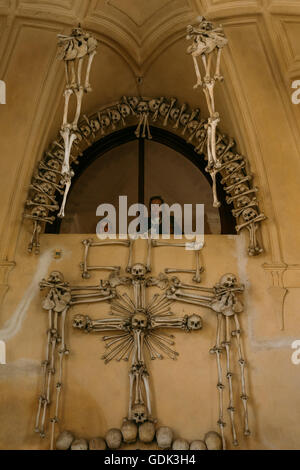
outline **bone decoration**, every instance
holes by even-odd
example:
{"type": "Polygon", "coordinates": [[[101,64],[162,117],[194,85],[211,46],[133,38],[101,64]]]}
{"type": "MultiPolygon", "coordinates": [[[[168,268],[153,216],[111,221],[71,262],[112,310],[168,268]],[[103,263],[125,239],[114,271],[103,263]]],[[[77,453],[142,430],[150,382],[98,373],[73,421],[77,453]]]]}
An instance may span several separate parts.
{"type": "MultiPolygon", "coordinates": [[[[207,139],[207,121],[201,118],[199,109],[190,110],[186,104],[180,105],[175,98],[124,97],[109,107],[102,108],[90,116],[83,116],[78,125],[78,130],[74,131],[78,139],[73,144],[70,159],[71,169],[76,175],[76,164],[83,155],[85,150],[96,141],[117,130],[129,126],[136,125],[139,119],[138,107],[140,102],[147,102],[149,111],[148,121],[154,125],[165,127],[170,131],[179,135],[192,145],[199,158],[208,158],[207,139]]],[[[218,173],[221,177],[220,182],[227,194],[226,201],[232,208],[233,215],[236,219],[238,233],[245,230],[250,234],[250,243],[248,251],[250,256],[259,255],[263,250],[259,238],[259,231],[260,223],[267,218],[259,209],[258,188],[253,185],[253,177],[249,170],[249,163],[246,158],[237,152],[235,141],[231,138],[222,134],[216,128],[216,154],[219,164],[218,173]]],[[[24,218],[33,220],[33,234],[28,248],[29,252],[35,251],[37,255],[40,251],[39,235],[43,232],[46,224],[52,224],[58,216],[60,202],[64,195],[64,187],[61,174],[65,155],[64,139],[59,135],[46,152],[38,166],[38,170],[34,173],[27,200],[24,218]]],[[[147,263],[150,268],[150,258],[147,263]]]]}
{"type": "Polygon", "coordinates": [[[244,420],[244,435],[249,437],[250,433],[248,419],[248,408],[247,403],[249,398],[246,390],[245,371],[246,364],[241,338],[241,330],[239,316],[243,311],[243,305],[238,298],[238,294],[244,293],[244,286],[238,283],[237,278],[234,274],[229,273],[222,276],[219,282],[213,288],[201,287],[182,283],[176,276],[172,280],[172,286],[167,292],[166,296],[170,300],[206,307],[215,312],[217,321],[216,338],[216,343],[209,353],[216,356],[218,381],[217,385],[219,404],[219,416],[218,423],[223,444],[223,449],[227,448],[224,429],[226,424],[224,414],[224,392],[225,386],[223,378],[222,355],[224,356],[228,393],[228,405],[227,410],[229,415],[233,445],[237,447],[238,443],[235,419],[234,392],[234,385],[232,368],[232,356],[231,345],[234,340],[236,344],[237,356],[240,372],[240,394],[243,406],[244,420]]]}
{"type": "Polygon", "coordinates": [[[65,188],[61,208],[58,217],[63,218],[65,215],[65,207],[72,180],[74,173],[70,167],[70,157],[72,150],[73,144],[78,138],[76,132],[78,129],[78,123],[81,113],[82,103],[84,94],[92,91],[90,83],[90,76],[92,64],[97,51],[98,42],[91,34],[83,30],[79,24],[78,28],[73,29],[70,36],[58,35],[58,44],[59,46],[58,59],[63,60],[65,65],[66,85],[64,96],[65,101],[63,121],[60,133],[63,139],[64,145],[64,158],[61,170],[62,177],[61,181],[65,188]],[[73,120],[69,120],[69,114],[70,100],[74,95],[76,99],[76,111],[73,120]],[[85,78],[83,78],[83,71],[85,67],[85,78]]]}
{"type": "MultiPolygon", "coordinates": [[[[171,312],[170,307],[173,301],[168,299],[165,294],[156,294],[148,303],[146,299],[146,287],[156,286],[164,291],[169,285],[168,279],[163,275],[158,278],[147,277],[147,267],[139,263],[132,266],[130,274],[126,279],[133,292],[132,298],[125,294],[121,295],[115,290],[115,297],[111,302],[111,318],[93,320],[85,315],[76,315],[73,319],[73,328],[88,332],[108,332],[108,335],[103,336],[103,340],[106,344],[106,352],[102,358],[106,364],[113,360],[122,361],[130,361],[129,384],[129,402],[127,420],[139,425],[148,422],[154,422],[150,392],[149,373],[146,363],[146,351],[151,360],[160,359],[167,357],[176,361],[178,354],[174,348],[174,336],[164,331],[170,329],[178,329],[188,332],[202,329],[202,318],[194,314],[189,316],[177,317],[171,312]]],[[[113,272],[110,279],[110,285],[118,285],[118,279],[115,283],[113,272]]]]}
{"type": "Polygon", "coordinates": [[[209,117],[205,127],[207,134],[207,151],[208,163],[206,169],[210,174],[213,182],[213,206],[217,208],[221,205],[218,199],[216,181],[216,176],[222,165],[218,158],[216,148],[217,128],[221,118],[215,108],[215,103],[214,90],[217,81],[224,80],[220,73],[220,69],[222,49],[227,45],[228,41],[225,36],[221,26],[216,28],[212,23],[201,16],[199,26],[195,27],[190,25],[187,28],[187,40],[193,40],[192,45],[188,47],[187,52],[192,55],[197,78],[197,82],[194,88],[202,87],[206,100],[209,113],[209,117]],[[198,61],[199,59],[204,69],[204,77],[202,78],[198,61]],[[216,67],[213,72],[213,57],[216,56],[216,67]]]}

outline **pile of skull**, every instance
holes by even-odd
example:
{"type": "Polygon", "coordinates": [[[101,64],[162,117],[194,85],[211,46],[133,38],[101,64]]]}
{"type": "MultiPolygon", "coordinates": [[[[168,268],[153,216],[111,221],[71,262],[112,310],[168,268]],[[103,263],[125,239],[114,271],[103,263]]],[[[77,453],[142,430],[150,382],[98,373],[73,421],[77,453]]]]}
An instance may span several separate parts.
{"type": "Polygon", "coordinates": [[[188,450],[194,451],[199,450],[222,450],[222,440],[220,435],[213,431],[209,432],[205,435],[204,440],[195,440],[190,443],[187,440],[179,438],[174,439],[174,434],[171,428],[163,426],[156,430],[154,423],[148,421],[142,422],[142,419],[139,425],[132,421],[125,420],[121,429],[112,428],[106,433],[105,438],[99,437],[90,440],[82,439],[76,439],[73,433],[69,431],[62,432],[57,438],[56,445],[56,450],[78,450],[82,451],[91,450],[107,450],[105,449],[117,450],[130,444],[139,443],[156,445],[159,449],[166,450],[171,449],[175,451],[188,450]]]}

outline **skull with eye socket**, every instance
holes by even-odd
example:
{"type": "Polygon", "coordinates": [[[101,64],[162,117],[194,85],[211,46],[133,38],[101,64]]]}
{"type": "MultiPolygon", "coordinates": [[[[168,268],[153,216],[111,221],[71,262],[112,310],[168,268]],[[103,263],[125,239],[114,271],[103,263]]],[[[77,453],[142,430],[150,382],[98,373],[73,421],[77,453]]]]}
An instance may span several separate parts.
{"type": "Polygon", "coordinates": [[[53,271],[50,275],[48,279],[48,282],[52,284],[60,284],[64,283],[64,276],[61,272],[57,271],[53,271]]]}
{"type": "Polygon", "coordinates": [[[132,420],[137,424],[140,424],[146,422],[148,418],[147,410],[145,405],[143,404],[135,404],[132,409],[131,416],[132,416],[132,420]]]}
{"type": "Polygon", "coordinates": [[[188,331],[202,330],[202,320],[200,316],[195,314],[193,314],[187,318],[187,326],[186,324],[188,331]]]}
{"type": "Polygon", "coordinates": [[[132,267],[131,272],[132,276],[136,279],[140,279],[139,280],[144,278],[146,274],[147,270],[146,266],[140,263],[137,263],[132,267]]]}
{"type": "Polygon", "coordinates": [[[73,327],[74,328],[82,330],[86,329],[87,325],[87,319],[85,316],[78,314],[73,317],[72,325],[73,327]]]}
{"type": "Polygon", "coordinates": [[[257,211],[255,209],[251,208],[248,208],[243,211],[242,216],[245,222],[250,222],[250,221],[255,219],[258,215],[257,211]]]}
{"type": "Polygon", "coordinates": [[[142,101],[138,104],[137,109],[138,113],[141,114],[145,114],[149,112],[149,107],[147,102],[146,101],[142,101]]]}
{"type": "Polygon", "coordinates": [[[153,99],[149,101],[149,108],[152,113],[158,112],[156,111],[159,109],[160,105],[160,100],[158,99],[153,99]]]}
{"type": "Polygon", "coordinates": [[[148,317],[143,312],[139,312],[132,316],[131,325],[132,329],[137,330],[143,330],[147,329],[148,323],[148,317]]]}

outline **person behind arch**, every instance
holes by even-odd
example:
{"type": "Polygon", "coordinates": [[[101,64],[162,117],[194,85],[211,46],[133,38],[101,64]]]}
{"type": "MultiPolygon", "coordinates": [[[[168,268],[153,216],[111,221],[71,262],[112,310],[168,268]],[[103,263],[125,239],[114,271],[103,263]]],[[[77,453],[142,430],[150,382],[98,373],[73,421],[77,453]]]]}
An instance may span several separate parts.
{"type": "MultiPolygon", "coordinates": [[[[160,208],[165,202],[161,196],[152,196],[149,201],[149,207],[148,228],[148,232],[151,231],[151,226],[159,235],[163,234],[162,217],[162,211],[160,208]],[[152,211],[152,205],[158,206],[160,207],[153,207],[152,211]]],[[[175,226],[175,219],[173,215],[170,215],[170,234],[174,234],[175,226]]]]}

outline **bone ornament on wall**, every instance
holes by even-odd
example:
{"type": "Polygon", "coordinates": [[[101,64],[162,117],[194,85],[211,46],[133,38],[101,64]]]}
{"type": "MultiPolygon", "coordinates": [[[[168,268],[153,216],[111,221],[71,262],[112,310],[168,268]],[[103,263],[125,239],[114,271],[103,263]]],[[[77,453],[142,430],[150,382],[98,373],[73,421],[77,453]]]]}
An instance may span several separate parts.
{"type": "MultiPolygon", "coordinates": [[[[180,105],[175,98],[124,97],[118,102],[103,108],[89,116],[85,116],[79,121],[78,128],[75,132],[77,138],[73,144],[70,155],[71,170],[76,174],[76,167],[85,150],[91,146],[94,142],[119,129],[135,125],[139,120],[139,105],[143,102],[143,110],[147,109],[149,122],[156,126],[165,128],[179,135],[192,145],[199,158],[208,159],[206,120],[201,118],[199,109],[190,109],[186,104],[180,105]]],[[[217,172],[221,177],[221,184],[227,194],[226,203],[233,206],[232,211],[237,223],[236,228],[238,232],[247,229],[250,235],[250,243],[248,251],[250,256],[258,255],[263,251],[258,238],[258,231],[260,224],[266,217],[261,213],[257,196],[258,188],[253,185],[253,177],[249,170],[250,165],[244,156],[237,152],[234,140],[216,130],[216,154],[220,167],[217,172]]],[[[61,181],[61,174],[65,156],[64,138],[60,134],[45,153],[33,177],[26,205],[25,217],[33,221],[33,236],[28,247],[29,253],[34,250],[38,254],[40,250],[39,236],[46,223],[52,224],[58,216],[60,201],[64,194],[64,186],[61,181]]]]}
{"type": "Polygon", "coordinates": [[[77,139],[78,122],[81,114],[82,103],[84,94],[92,91],[89,80],[93,60],[97,52],[98,41],[89,33],[84,31],[79,27],[72,30],[71,36],[58,35],[59,43],[59,49],[58,58],[64,61],[66,78],[66,88],[64,93],[65,103],[63,121],[61,129],[61,134],[64,144],[64,158],[61,170],[62,180],[61,180],[65,187],[62,205],[58,217],[64,218],[64,212],[68,194],[71,186],[71,181],[74,175],[70,165],[70,157],[73,144],[77,139]],[[69,121],[69,114],[70,98],[75,95],[76,99],[76,109],[73,121],[69,121]],[[85,81],[82,76],[86,58],[87,60],[85,75],[85,81]]]}
{"type": "Polygon", "coordinates": [[[232,439],[233,445],[237,446],[238,444],[235,420],[234,391],[233,384],[232,359],[231,344],[234,339],[237,347],[237,355],[240,372],[240,390],[244,413],[244,435],[249,437],[250,433],[248,419],[248,397],[246,388],[245,373],[246,362],[245,360],[241,338],[241,329],[238,315],[243,312],[243,306],[237,296],[244,291],[244,286],[239,284],[234,274],[229,273],[222,276],[219,283],[212,288],[202,287],[183,283],[176,277],[172,278],[172,286],[166,293],[167,299],[209,308],[216,313],[217,321],[216,344],[209,352],[216,357],[218,378],[217,386],[219,401],[219,418],[218,423],[223,443],[223,449],[226,445],[224,430],[225,426],[224,407],[224,392],[225,386],[223,382],[222,361],[222,354],[226,355],[224,359],[228,386],[228,405],[227,409],[230,419],[232,439]]]}
{"type": "Polygon", "coordinates": [[[194,27],[190,25],[187,28],[187,40],[193,40],[193,44],[189,47],[187,52],[192,55],[194,63],[197,78],[197,82],[194,88],[201,86],[205,96],[209,113],[209,117],[205,126],[207,133],[207,150],[208,164],[205,170],[210,173],[213,184],[213,206],[217,208],[221,205],[218,199],[216,184],[216,176],[222,165],[217,156],[216,146],[217,128],[220,121],[220,116],[215,107],[214,89],[217,81],[224,80],[220,73],[220,66],[222,49],[228,42],[224,34],[222,27],[215,28],[211,22],[207,21],[202,16],[198,27],[194,27]],[[203,81],[201,75],[198,60],[200,57],[205,71],[203,81]],[[213,71],[212,60],[214,55],[216,55],[216,68],[214,73],[213,71]]]}
{"type": "Polygon", "coordinates": [[[149,375],[145,353],[153,360],[166,357],[176,360],[179,354],[174,348],[174,336],[167,331],[177,329],[190,332],[202,329],[202,318],[196,314],[176,316],[171,312],[171,307],[176,301],[207,308],[216,313],[217,321],[216,345],[209,351],[216,356],[218,375],[219,416],[218,423],[222,440],[223,449],[226,449],[225,420],[223,409],[224,389],[222,367],[222,355],[225,355],[226,376],[228,385],[228,411],[230,419],[233,444],[238,446],[235,422],[234,393],[234,383],[230,348],[232,339],[236,340],[240,378],[241,396],[244,412],[244,435],[249,436],[248,414],[245,375],[245,362],[241,338],[241,330],[238,316],[243,310],[243,306],[236,295],[244,291],[244,286],[238,284],[236,277],[232,274],[225,274],[213,288],[183,283],[176,277],[169,278],[165,273],[155,277],[147,275],[147,266],[138,262],[131,267],[129,275],[119,276],[116,271],[112,271],[108,279],[99,281],[99,285],[83,286],[75,286],[65,282],[62,274],[58,272],[51,273],[48,279],[41,282],[41,290],[47,289],[47,295],[43,302],[43,308],[48,314],[48,323],[46,349],[46,357],[42,364],[43,370],[43,378],[36,420],[36,431],[44,438],[47,430],[46,422],[52,401],[52,418],[50,419],[51,449],[54,448],[56,427],[60,422],[60,403],[63,380],[63,365],[65,356],[70,353],[66,345],[65,321],[71,306],[106,302],[110,303],[110,318],[92,319],[85,315],[74,315],[72,324],[74,328],[86,332],[106,333],[103,339],[107,347],[103,359],[107,364],[113,360],[130,362],[129,385],[130,389],[128,411],[126,422],[133,422],[138,425],[145,423],[156,423],[152,411],[152,402],[150,394],[149,375]],[[157,293],[148,301],[147,289],[151,287],[157,287],[163,293],[157,293]],[[130,289],[133,294],[120,293],[117,288],[121,286],[130,289]],[[53,399],[52,381],[56,382],[55,399],[53,399]]]}

